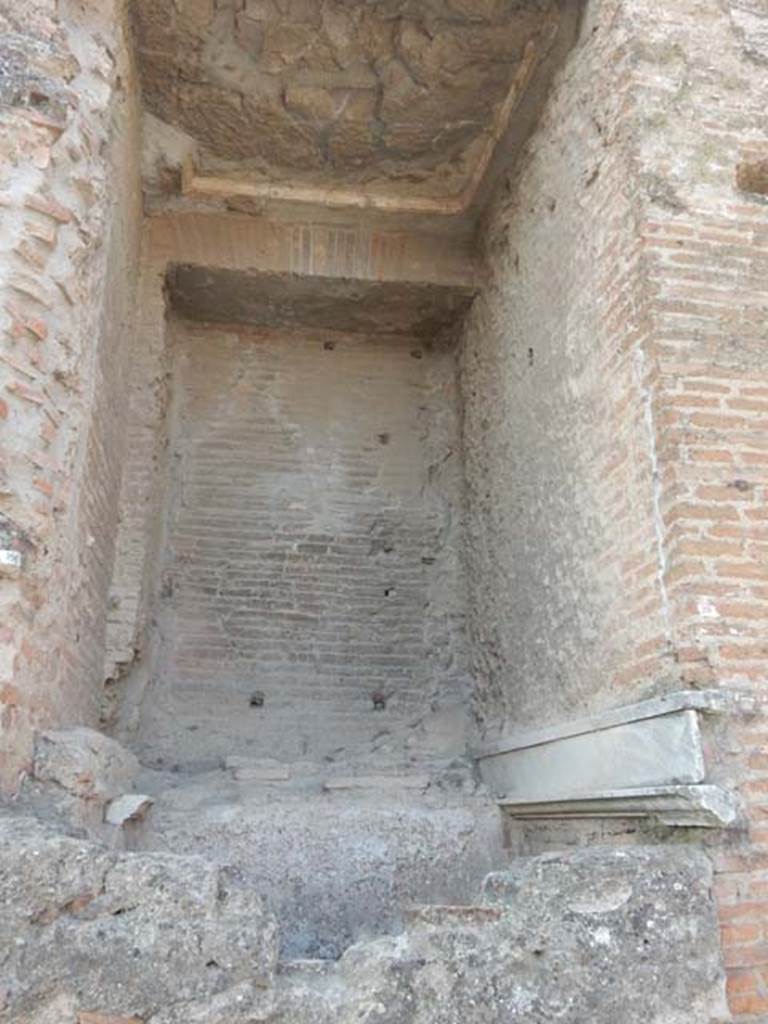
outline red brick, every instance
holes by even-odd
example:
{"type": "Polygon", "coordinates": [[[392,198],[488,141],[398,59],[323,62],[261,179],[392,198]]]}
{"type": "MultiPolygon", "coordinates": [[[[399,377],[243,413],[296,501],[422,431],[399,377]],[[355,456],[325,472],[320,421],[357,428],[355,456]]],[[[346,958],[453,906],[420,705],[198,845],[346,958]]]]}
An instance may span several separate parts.
{"type": "Polygon", "coordinates": [[[39,491],[49,497],[53,496],[55,492],[54,486],[48,481],[40,477],[33,478],[33,486],[39,491]]]}
{"type": "Polygon", "coordinates": [[[724,946],[728,947],[746,943],[753,943],[762,937],[762,929],[759,924],[747,923],[740,924],[730,924],[721,926],[721,939],[724,946]]]}
{"type": "Polygon", "coordinates": [[[732,921],[745,920],[754,921],[762,925],[768,918],[768,901],[744,901],[731,906],[726,906],[720,905],[719,912],[720,920],[729,922],[732,921]]]}
{"type": "Polygon", "coordinates": [[[752,563],[741,563],[719,562],[716,567],[716,573],[718,576],[737,577],[735,578],[768,580],[768,565],[764,565],[752,563]]]}
{"type": "Polygon", "coordinates": [[[45,215],[62,224],[68,223],[73,219],[73,215],[72,211],[55,201],[55,200],[36,195],[32,195],[27,197],[24,204],[26,208],[45,215]]]}
{"type": "Polygon", "coordinates": [[[12,381],[6,385],[7,390],[22,399],[33,404],[40,405],[44,404],[45,398],[42,394],[29,388],[25,385],[17,381],[12,381]]]}
{"type": "Polygon", "coordinates": [[[728,449],[719,448],[717,449],[690,449],[688,453],[688,458],[693,461],[700,462],[727,463],[732,463],[734,460],[734,452],[728,449]]]}
{"type": "Polygon", "coordinates": [[[748,993],[731,993],[729,997],[730,1008],[733,1013],[739,1015],[750,1015],[768,1012],[768,994],[762,994],[755,992],[748,993]]]}
{"type": "Polygon", "coordinates": [[[728,976],[726,985],[729,996],[736,994],[742,994],[756,991],[762,979],[760,974],[754,970],[733,970],[728,976]]]}
{"type": "Polygon", "coordinates": [[[749,419],[745,417],[697,413],[690,416],[690,421],[692,425],[724,431],[734,430],[739,431],[751,431],[755,430],[764,431],[768,430],[768,419],[749,419]]]}

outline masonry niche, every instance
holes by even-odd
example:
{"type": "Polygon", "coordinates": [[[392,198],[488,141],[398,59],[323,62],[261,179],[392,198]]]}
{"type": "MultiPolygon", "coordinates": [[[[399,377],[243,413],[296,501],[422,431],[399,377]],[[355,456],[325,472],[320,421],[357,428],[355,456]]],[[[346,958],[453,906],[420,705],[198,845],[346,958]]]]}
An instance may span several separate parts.
{"type": "Polygon", "coordinates": [[[15,797],[0,811],[0,1016],[17,1021],[255,1021],[325,1024],[387,1018],[400,1024],[727,1021],[715,896],[721,900],[737,1016],[764,1014],[764,793],[758,614],[759,440],[766,367],[759,363],[761,199],[735,167],[762,158],[742,129],[761,120],[763,24],[740,0],[594,0],[512,0],[172,0],[134,0],[124,5],[65,2],[0,13],[10,86],[2,90],[3,195],[10,232],[1,261],[9,302],[0,427],[16,438],[0,474],[3,515],[12,513],[0,621],[0,725],[13,739],[1,775],[15,797]]]}
{"type": "Polygon", "coordinates": [[[201,769],[232,753],[292,762],[347,755],[466,693],[463,589],[459,565],[461,471],[454,326],[467,301],[439,289],[352,288],[337,280],[302,283],[283,275],[240,275],[187,266],[169,271],[167,336],[170,382],[160,556],[154,571],[155,612],[151,651],[151,679],[141,703],[136,744],[145,763],[201,769]]]}

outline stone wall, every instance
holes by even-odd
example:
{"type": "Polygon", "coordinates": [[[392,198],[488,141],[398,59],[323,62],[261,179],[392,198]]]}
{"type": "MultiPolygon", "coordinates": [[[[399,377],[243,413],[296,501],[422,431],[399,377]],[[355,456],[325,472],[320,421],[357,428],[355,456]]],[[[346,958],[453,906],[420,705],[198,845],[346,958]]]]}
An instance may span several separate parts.
{"type": "Polygon", "coordinates": [[[144,698],[138,742],[147,759],[194,763],[236,752],[295,759],[320,756],[371,739],[382,731],[421,716],[433,702],[459,697],[465,682],[457,537],[460,473],[453,352],[405,337],[209,327],[173,322],[171,404],[166,536],[162,555],[153,678],[144,698]]]}
{"type": "Polygon", "coordinates": [[[28,761],[32,730],[37,726],[97,720],[99,706],[106,599],[118,513],[117,502],[122,446],[124,339],[130,327],[139,209],[136,94],[120,5],[37,2],[5,6],[0,14],[4,79],[0,99],[0,214],[3,223],[0,273],[2,341],[0,345],[0,549],[0,698],[3,730],[2,785],[12,789],[28,761]]]}

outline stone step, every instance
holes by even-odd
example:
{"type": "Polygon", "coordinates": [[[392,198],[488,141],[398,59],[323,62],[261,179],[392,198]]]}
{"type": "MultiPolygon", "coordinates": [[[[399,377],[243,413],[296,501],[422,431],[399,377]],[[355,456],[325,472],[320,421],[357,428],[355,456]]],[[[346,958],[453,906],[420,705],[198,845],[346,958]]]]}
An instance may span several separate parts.
{"type": "Polygon", "coordinates": [[[430,786],[431,778],[428,774],[413,774],[409,775],[361,774],[332,777],[327,779],[323,782],[322,787],[325,791],[385,790],[417,790],[424,791],[430,786]]]}
{"type": "Polygon", "coordinates": [[[290,781],[292,773],[289,766],[278,761],[269,759],[263,760],[250,759],[239,756],[230,756],[225,759],[225,768],[235,781],[246,782],[279,783],[290,781]]]}
{"type": "Polygon", "coordinates": [[[286,797],[293,792],[322,791],[329,794],[362,793],[369,791],[425,791],[431,786],[449,788],[469,794],[478,788],[470,767],[461,761],[447,762],[443,760],[410,763],[397,759],[379,759],[365,763],[348,762],[324,763],[306,761],[286,763],[275,760],[232,755],[225,758],[222,767],[200,772],[163,773],[146,768],[141,778],[151,794],[153,787],[181,789],[187,786],[194,788],[207,779],[220,788],[229,781],[236,783],[244,795],[259,793],[262,787],[265,794],[276,793],[286,797]]]}
{"type": "Polygon", "coordinates": [[[450,905],[426,904],[409,907],[405,912],[405,922],[407,927],[412,928],[428,927],[471,928],[498,922],[503,916],[505,908],[492,906],[464,904],[450,905]]]}
{"type": "Polygon", "coordinates": [[[486,874],[507,864],[500,815],[494,800],[429,786],[429,775],[388,777],[375,774],[339,780],[339,788],[302,788],[289,782],[235,782],[226,771],[183,785],[153,791],[155,801],[137,840],[141,849],[185,850],[231,868],[264,897],[281,922],[282,956],[289,959],[337,958],[348,946],[365,938],[402,930],[406,908],[418,904],[471,902],[486,874]]]}

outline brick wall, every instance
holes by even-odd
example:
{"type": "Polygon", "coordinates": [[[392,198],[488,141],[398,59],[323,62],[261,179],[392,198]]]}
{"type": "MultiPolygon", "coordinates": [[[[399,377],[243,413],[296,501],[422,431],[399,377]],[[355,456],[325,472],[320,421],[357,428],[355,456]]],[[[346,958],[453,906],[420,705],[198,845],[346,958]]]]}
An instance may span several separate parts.
{"type": "Polygon", "coordinates": [[[13,788],[25,765],[34,727],[67,722],[95,722],[98,714],[106,593],[111,567],[121,450],[122,342],[131,315],[130,291],[138,216],[136,111],[122,22],[113,4],[71,6],[39,0],[19,6],[6,5],[0,19],[5,76],[0,97],[0,330],[0,545],[14,563],[0,570],[0,716],[3,788],[13,788]]]}
{"type": "Polygon", "coordinates": [[[715,853],[731,1005],[737,1020],[768,1021],[768,941],[765,892],[768,885],[768,835],[765,828],[768,787],[765,708],[768,646],[768,581],[766,492],[768,401],[768,200],[738,187],[746,169],[768,158],[768,8],[743,1],[723,5],[702,2],[643,6],[644,46],[637,70],[638,108],[643,113],[638,145],[638,177],[650,186],[641,198],[645,282],[657,377],[655,389],[668,591],[675,630],[675,647],[683,677],[693,685],[712,685],[750,693],[758,699],[758,714],[734,728],[729,749],[720,753],[745,801],[746,817],[743,833],[726,838],[724,848],[715,853]]]}
{"type": "MultiPolygon", "coordinates": [[[[766,485],[768,238],[765,184],[768,13],[761,0],[597,0],[588,6],[579,45],[564,70],[518,168],[489,215],[484,236],[491,279],[468,324],[461,358],[468,510],[466,556],[478,712],[488,722],[539,722],[685,685],[726,687],[753,693],[761,708],[712,756],[745,798],[743,826],[714,845],[732,1008],[740,1021],[768,1021],[768,855],[765,691],[768,615],[766,485]]],[[[155,268],[150,270],[140,332],[130,333],[138,206],[132,75],[116,6],[34,0],[0,14],[5,77],[0,92],[0,707],[2,786],[13,789],[26,760],[35,726],[97,720],[101,703],[102,653],[109,611],[108,671],[132,660],[152,596],[143,568],[156,562],[166,389],[162,302],[155,268]],[[123,518],[112,604],[106,600],[120,510],[123,518]],[[136,361],[128,431],[125,369],[136,361]]],[[[238,713],[254,688],[264,690],[268,708],[286,679],[307,708],[302,728],[311,741],[317,708],[347,738],[346,699],[361,709],[374,688],[393,689],[392,712],[406,718],[442,679],[458,690],[463,676],[459,612],[445,594],[462,595],[452,548],[457,459],[443,461],[452,431],[449,373],[430,378],[432,357],[418,361],[395,345],[395,381],[382,377],[397,427],[376,429],[390,440],[350,438],[346,478],[324,447],[323,481],[342,480],[376,546],[376,570],[350,578],[348,623],[329,617],[319,589],[295,601],[302,629],[274,617],[236,627],[264,639],[274,627],[299,659],[311,648],[314,682],[243,644],[236,674],[222,671],[217,614],[196,634],[198,606],[216,614],[216,594],[177,558],[157,580],[158,597],[180,583],[185,619],[161,651],[171,680],[192,680],[201,665],[223,684],[222,706],[238,713]],[[375,462],[394,453],[403,422],[418,458],[419,500],[363,500],[375,462]],[[374,632],[363,619],[369,588],[389,589],[379,534],[403,524],[419,567],[403,563],[374,632]],[[348,630],[347,653],[372,653],[365,676],[352,678],[343,651],[323,648],[323,628],[348,630]],[[434,430],[396,413],[405,393],[431,411],[434,430]]],[[[336,554],[319,535],[271,509],[254,565],[261,581],[297,584],[286,566],[313,562],[311,577],[324,585],[321,561],[336,554]]],[[[228,430],[232,363],[223,354],[262,351],[251,336],[225,331],[219,350],[193,331],[179,346],[204,345],[223,389],[217,424],[228,430]]],[[[305,337],[284,351],[316,371],[380,349],[348,337],[331,351],[305,337]]],[[[204,418],[191,415],[179,393],[187,469],[208,472],[204,418]]],[[[154,691],[166,724],[147,726],[146,747],[172,749],[173,687],[154,691]]],[[[183,473],[175,472],[171,552],[189,542],[183,473]]],[[[237,441],[233,487],[252,457],[266,458],[258,431],[237,441]]],[[[313,399],[315,378],[304,368],[305,388],[284,398],[293,415],[313,399]]],[[[342,422],[359,399],[340,374],[336,390],[342,422]]],[[[227,561],[219,528],[202,536],[214,560],[227,561]]],[[[215,512],[213,489],[197,477],[202,512],[215,512]]],[[[264,366],[244,360],[244,373],[259,376],[264,366]]],[[[244,743],[254,735],[250,717],[240,727],[244,743]]],[[[193,756],[195,731],[187,729],[184,749],[193,756]]],[[[247,521],[251,505],[228,502],[247,521]]]]}
{"type": "Polygon", "coordinates": [[[580,44],[562,74],[507,197],[499,199],[486,233],[493,278],[464,343],[469,493],[474,499],[469,546],[474,604],[471,626],[482,709],[518,720],[556,718],[580,706],[622,703],[659,688],[710,686],[748,692],[758,699],[754,716],[733,720],[709,758],[719,779],[740,790],[746,811],[740,827],[708,843],[716,865],[732,1011],[738,1021],[768,1021],[768,857],[765,689],[768,574],[765,500],[768,408],[768,203],[761,187],[768,121],[768,11],[761,2],[702,0],[615,0],[589,6],[580,44]]]}
{"type": "Polygon", "coordinates": [[[606,4],[602,21],[584,28],[583,41],[568,62],[516,173],[503,190],[488,218],[485,243],[491,280],[475,306],[465,335],[462,363],[468,503],[467,552],[478,708],[490,723],[505,717],[509,725],[562,719],[593,707],[625,702],[650,690],[673,668],[654,475],[652,369],[646,357],[648,325],[642,311],[641,249],[635,205],[626,185],[632,176],[632,152],[624,141],[633,80],[627,28],[611,22],[606,4]]]}
{"type": "Polygon", "coordinates": [[[159,266],[148,257],[149,244],[146,231],[142,243],[144,253],[139,272],[136,328],[129,340],[129,368],[126,378],[127,402],[126,446],[119,504],[120,512],[113,573],[110,589],[103,673],[105,680],[113,680],[106,688],[102,712],[106,722],[114,723],[124,689],[123,680],[141,661],[143,652],[147,651],[152,571],[160,550],[164,477],[168,470],[167,410],[170,369],[167,348],[164,287],[165,265],[159,266]]]}
{"type": "Polygon", "coordinates": [[[147,759],[196,765],[232,752],[297,759],[315,758],[364,743],[424,714],[433,702],[455,697],[465,680],[456,530],[460,473],[453,353],[404,337],[298,334],[175,324],[173,329],[168,516],[160,579],[154,671],[143,702],[137,745],[147,759]],[[256,692],[264,694],[261,708],[250,705],[256,692]],[[374,708],[375,694],[381,694],[387,707],[374,708]]]}

